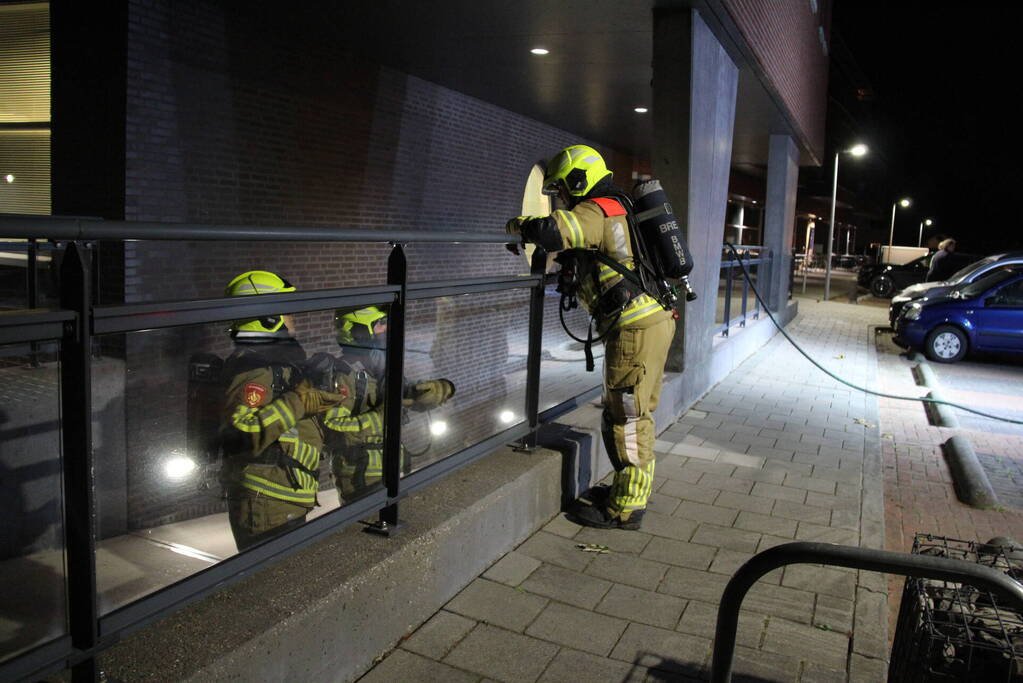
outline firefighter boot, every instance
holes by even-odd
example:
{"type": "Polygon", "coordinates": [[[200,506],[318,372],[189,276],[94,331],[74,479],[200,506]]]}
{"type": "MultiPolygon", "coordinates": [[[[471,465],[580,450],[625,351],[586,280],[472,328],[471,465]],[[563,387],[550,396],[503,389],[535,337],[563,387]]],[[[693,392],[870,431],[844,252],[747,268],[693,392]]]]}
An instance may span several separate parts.
{"type": "Polygon", "coordinates": [[[628,530],[637,530],[641,528],[642,519],[645,511],[641,509],[614,514],[609,511],[605,504],[599,505],[578,505],[568,513],[568,519],[584,526],[606,529],[616,528],[628,530]]]}

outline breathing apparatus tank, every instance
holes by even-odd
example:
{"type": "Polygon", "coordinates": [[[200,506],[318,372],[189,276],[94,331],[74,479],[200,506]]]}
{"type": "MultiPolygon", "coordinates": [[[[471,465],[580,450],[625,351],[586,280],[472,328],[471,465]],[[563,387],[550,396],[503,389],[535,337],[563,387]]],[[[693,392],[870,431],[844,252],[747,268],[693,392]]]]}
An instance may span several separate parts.
{"type": "Polygon", "coordinates": [[[693,267],[692,255],[687,245],[680,226],[659,180],[650,179],[637,182],[633,189],[635,219],[639,229],[641,239],[646,246],[647,256],[660,277],[678,279],[685,289],[687,302],[698,298],[687,278],[693,267]]]}

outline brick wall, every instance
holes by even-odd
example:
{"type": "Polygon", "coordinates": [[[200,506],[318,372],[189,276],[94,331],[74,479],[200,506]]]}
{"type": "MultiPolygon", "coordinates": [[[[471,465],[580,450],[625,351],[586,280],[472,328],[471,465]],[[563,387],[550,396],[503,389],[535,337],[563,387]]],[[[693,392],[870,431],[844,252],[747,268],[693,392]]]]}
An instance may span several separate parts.
{"type": "MultiPolygon", "coordinates": [[[[582,142],[577,136],[349,54],[333,32],[282,12],[269,17],[245,8],[224,8],[197,1],[133,0],[129,17],[125,213],[128,220],[221,224],[331,226],[380,230],[484,230],[499,235],[507,218],[518,213],[531,164],[565,145],[582,142]]],[[[255,267],[280,272],[301,289],[371,285],[384,282],[388,247],[374,244],[134,242],[125,246],[124,296],[128,302],[219,296],[232,276],[255,267]]],[[[128,523],[135,528],[209,512],[208,495],[169,486],[155,474],[170,445],[183,440],[186,365],[191,352],[228,350],[223,326],[210,326],[127,336],[128,523]]],[[[502,379],[523,368],[525,359],[508,351],[525,340],[524,290],[459,300],[417,303],[410,308],[409,346],[429,346],[431,370],[451,376],[465,391],[458,394],[464,433],[477,440],[496,430],[491,409],[517,390],[502,379]]],[[[495,245],[417,245],[408,248],[411,281],[524,272],[524,261],[495,245]]],[[[301,338],[309,352],[333,348],[330,311],[304,317],[301,338]]],[[[632,164],[630,158],[599,146],[619,166],[632,164]]],[[[548,300],[548,326],[557,325],[556,300],[548,300]]]]}
{"type": "Polygon", "coordinates": [[[793,120],[818,160],[823,160],[828,78],[828,57],[823,51],[818,31],[822,27],[826,40],[830,40],[830,0],[822,0],[812,3],[808,0],[724,0],[724,4],[751,49],[760,68],[785,105],[793,120]],[[812,5],[819,7],[816,13],[811,10],[812,5]]]}

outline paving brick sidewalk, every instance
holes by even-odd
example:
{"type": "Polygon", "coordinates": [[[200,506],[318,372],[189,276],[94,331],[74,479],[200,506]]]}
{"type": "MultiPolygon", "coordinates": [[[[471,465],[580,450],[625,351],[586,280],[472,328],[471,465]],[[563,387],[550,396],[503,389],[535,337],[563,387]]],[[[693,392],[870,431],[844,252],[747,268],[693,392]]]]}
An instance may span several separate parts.
{"type": "MultiPolygon", "coordinates": [[[[701,679],[708,674],[718,599],[730,575],[756,552],[796,539],[882,547],[883,509],[876,403],[815,370],[779,336],[749,359],[660,436],[654,494],[641,532],[585,530],[560,515],[469,585],[371,671],[363,681],[655,681],[701,679]],[[582,550],[587,543],[609,546],[606,555],[582,550]]],[[[886,582],[880,574],[804,565],[775,570],[748,593],[740,620],[736,671],[763,680],[796,681],[884,680],[886,668],[886,582]]],[[[872,311],[833,302],[825,308],[809,303],[789,329],[817,357],[852,381],[872,382],[877,365],[867,323],[872,311]]]]}
{"type": "MultiPolygon", "coordinates": [[[[951,429],[931,425],[921,403],[883,399],[879,403],[885,481],[886,549],[909,552],[916,534],[925,533],[971,541],[986,541],[995,536],[1009,536],[1023,542],[1023,509],[978,510],[962,503],[956,497],[951,473],[940,446],[954,434],[963,434],[972,443],[1005,505],[1023,505],[1023,437],[993,430],[951,429]]],[[[902,395],[923,396],[929,390],[916,384],[912,372],[913,365],[891,341],[890,334],[881,333],[875,336],[879,364],[878,383],[883,392],[902,395]]],[[[889,624],[893,634],[903,582],[901,578],[889,578],[890,603],[889,624]]],[[[998,414],[998,408],[979,404],[978,408],[998,414]]],[[[982,420],[970,420],[967,424],[983,426],[982,420]]]]}

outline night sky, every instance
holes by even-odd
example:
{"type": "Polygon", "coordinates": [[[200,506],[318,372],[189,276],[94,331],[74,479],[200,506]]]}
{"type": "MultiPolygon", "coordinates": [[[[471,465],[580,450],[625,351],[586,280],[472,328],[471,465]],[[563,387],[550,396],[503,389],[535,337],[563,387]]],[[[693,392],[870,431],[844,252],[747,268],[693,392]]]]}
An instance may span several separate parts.
{"type": "Polygon", "coordinates": [[[1021,224],[1020,141],[1023,108],[1015,101],[1023,87],[1020,52],[1023,48],[1023,3],[1005,1],[964,3],[911,1],[837,0],[833,12],[833,42],[844,41],[853,63],[838,58],[840,46],[833,53],[829,130],[836,145],[857,134],[871,147],[871,158],[840,165],[841,181],[879,212],[888,212],[883,221],[886,228],[892,202],[899,195],[913,198],[913,208],[898,211],[895,244],[915,244],[920,220],[929,216],[936,221],[933,229],[957,239],[960,251],[984,253],[1011,248],[1023,248],[1023,228],[1021,224]],[[864,93],[849,92],[850,86],[862,86],[864,78],[869,87],[864,93]]]}

